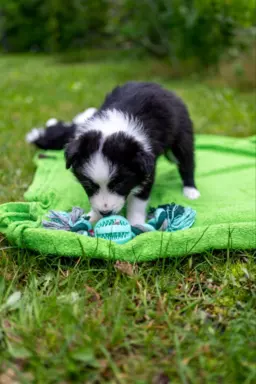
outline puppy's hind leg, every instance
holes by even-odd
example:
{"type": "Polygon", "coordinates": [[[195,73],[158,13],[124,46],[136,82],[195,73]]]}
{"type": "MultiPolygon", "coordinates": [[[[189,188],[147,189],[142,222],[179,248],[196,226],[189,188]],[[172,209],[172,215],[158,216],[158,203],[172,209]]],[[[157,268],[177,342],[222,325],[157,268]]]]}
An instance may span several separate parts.
{"type": "Polygon", "coordinates": [[[82,124],[88,119],[92,117],[97,110],[97,109],[92,107],[87,109],[84,112],[80,113],[73,118],[73,123],[78,124],[76,125],[82,124]]]}
{"type": "Polygon", "coordinates": [[[191,199],[196,199],[200,197],[200,193],[197,189],[195,184],[194,175],[195,163],[194,156],[194,152],[193,135],[189,133],[186,133],[180,137],[179,141],[176,141],[172,147],[172,151],[175,158],[177,162],[178,169],[183,182],[183,193],[186,198],[191,199]]]}

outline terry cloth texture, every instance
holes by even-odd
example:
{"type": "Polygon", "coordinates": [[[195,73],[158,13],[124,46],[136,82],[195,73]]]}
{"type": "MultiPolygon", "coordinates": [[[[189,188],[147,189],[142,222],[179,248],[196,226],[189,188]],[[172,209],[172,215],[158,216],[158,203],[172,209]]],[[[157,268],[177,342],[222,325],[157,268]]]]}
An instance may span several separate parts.
{"type": "Polygon", "coordinates": [[[49,210],[71,211],[72,207],[78,206],[88,212],[89,208],[88,200],[81,186],[75,179],[71,172],[65,169],[63,152],[49,151],[37,153],[35,159],[37,170],[33,182],[25,194],[25,198],[27,202],[7,203],[0,206],[0,230],[10,242],[21,248],[26,248],[43,254],[121,260],[132,262],[139,262],[168,257],[177,257],[213,249],[251,249],[256,248],[256,219],[255,187],[256,183],[255,162],[256,136],[244,139],[205,135],[197,135],[196,140],[196,180],[197,186],[201,193],[201,198],[192,202],[182,196],[182,185],[176,166],[170,163],[164,158],[159,159],[156,180],[151,197],[150,205],[155,206],[172,202],[185,206],[191,206],[197,213],[196,221],[192,228],[171,233],[156,231],[143,234],[123,245],[116,244],[102,239],[86,237],[73,232],[59,231],[42,228],[42,222],[49,210]]]}

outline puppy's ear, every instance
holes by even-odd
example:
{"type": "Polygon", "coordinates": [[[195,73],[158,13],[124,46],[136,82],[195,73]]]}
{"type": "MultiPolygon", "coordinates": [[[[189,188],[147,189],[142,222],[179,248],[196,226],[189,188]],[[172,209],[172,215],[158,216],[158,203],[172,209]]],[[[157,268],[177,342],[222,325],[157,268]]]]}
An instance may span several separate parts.
{"type": "Polygon", "coordinates": [[[81,136],[71,141],[67,145],[65,150],[66,166],[67,169],[78,164],[87,160],[92,154],[98,150],[100,146],[100,142],[102,134],[101,132],[91,130],[86,132],[81,136]]]}
{"type": "Polygon", "coordinates": [[[154,171],[154,156],[150,152],[146,152],[143,148],[141,144],[132,137],[128,136],[125,132],[120,132],[113,135],[105,141],[104,145],[103,150],[104,155],[110,159],[114,163],[121,164],[128,168],[132,169],[133,172],[144,177],[154,171]]]}
{"type": "Polygon", "coordinates": [[[151,153],[143,151],[139,151],[135,157],[134,161],[135,165],[140,173],[145,177],[152,174],[154,172],[155,160],[154,156],[151,153]]]}
{"type": "Polygon", "coordinates": [[[80,141],[79,139],[74,139],[66,145],[65,150],[66,168],[67,169],[69,169],[75,162],[79,155],[80,141]]]}

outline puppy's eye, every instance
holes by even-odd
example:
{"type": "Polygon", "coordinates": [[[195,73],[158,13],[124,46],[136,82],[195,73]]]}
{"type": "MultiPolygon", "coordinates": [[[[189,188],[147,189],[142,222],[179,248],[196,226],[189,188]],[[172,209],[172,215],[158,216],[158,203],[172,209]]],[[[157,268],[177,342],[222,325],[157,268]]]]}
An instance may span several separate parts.
{"type": "Polygon", "coordinates": [[[86,177],[84,177],[80,180],[84,188],[89,196],[90,196],[97,192],[99,188],[99,186],[90,179],[86,177]]]}
{"type": "Polygon", "coordinates": [[[112,180],[108,183],[108,189],[113,192],[123,196],[128,196],[128,195],[133,187],[134,187],[133,182],[129,177],[125,178],[119,178],[119,177],[112,180]]]}
{"type": "Polygon", "coordinates": [[[111,190],[120,189],[118,188],[122,187],[123,183],[121,182],[117,182],[114,180],[108,183],[108,188],[111,190]]]}

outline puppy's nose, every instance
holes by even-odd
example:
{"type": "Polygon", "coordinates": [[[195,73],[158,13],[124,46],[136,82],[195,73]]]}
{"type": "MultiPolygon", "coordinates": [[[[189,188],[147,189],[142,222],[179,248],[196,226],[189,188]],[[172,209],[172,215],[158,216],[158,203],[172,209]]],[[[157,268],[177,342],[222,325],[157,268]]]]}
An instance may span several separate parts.
{"type": "Polygon", "coordinates": [[[109,216],[113,214],[113,211],[109,210],[104,210],[106,211],[99,211],[100,215],[104,217],[109,216]]]}

